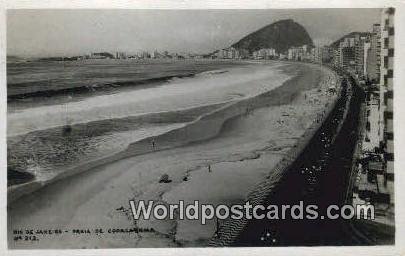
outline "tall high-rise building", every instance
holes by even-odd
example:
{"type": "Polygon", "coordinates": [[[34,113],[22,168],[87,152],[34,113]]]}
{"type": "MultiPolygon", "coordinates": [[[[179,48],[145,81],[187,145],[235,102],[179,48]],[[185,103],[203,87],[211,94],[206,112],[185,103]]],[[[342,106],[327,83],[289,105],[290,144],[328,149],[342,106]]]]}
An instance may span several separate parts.
{"type": "Polygon", "coordinates": [[[373,27],[372,33],[370,39],[370,48],[369,48],[367,56],[368,56],[366,66],[367,64],[367,70],[368,78],[371,80],[378,81],[380,77],[380,60],[381,38],[381,33],[380,24],[374,24],[373,27]]]}
{"type": "Polygon", "coordinates": [[[364,43],[363,60],[363,73],[362,73],[364,77],[367,77],[369,72],[368,69],[368,65],[369,59],[368,61],[370,49],[371,48],[371,44],[370,42],[366,42],[364,43]]]}
{"type": "Polygon", "coordinates": [[[354,46],[350,46],[348,47],[344,47],[340,48],[340,66],[346,70],[353,71],[355,70],[355,48],[354,46]]]}
{"type": "Polygon", "coordinates": [[[307,45],[303,45],[303,46],[292,47],[288,49],[288,54],[287,52],[288,58],[289,60],[293,60],[300,61],[307,60],[308,56],[308,52],[310,57],[310,51],[308,51],[308,47],[307,45]]]}
{"type": "Polygon", "coordinates": [[[323,57],[323,48],[321,47],[315,46],[317,47],[312,48],[311,51],[312,58],[311,60],[316,63],[322,63],[323,57]]]}
{"type": "Polygon", "coordinates": [[[160,53],[156,50],[151,53],[151,58],[156,59],[154,58],[159,58],[160,57],[160,53]]]}
{"type": "Polygon", "coordinates": [[[333,65],[336,67],[341,67],[340,62],[340,58],[341,60],[340,56],[341,52],[340,47],[338,48],[333,50],[333,65]]]}
{"type": "Polygon", "coordinates": [[[116,52],[115,57],[117,59],[126,59],[127,57],[126,53],[124,52],[116,52]]]}
{"type": "Polygon", "coordinates": [[[330,62],[333,57],[333,48],[332,48],[328,46],[323,46],[322,49],[322,62],[330,62]]]}
{"type": "Polygon", "coordinates": [[[376,33],[377,37],[376,45],[377,65],[377,72],[378,76],[380,75],[379,71],[381,62],[380,56],[381,46],[381,24],[377,24],[379,23],[373,25],[373,33],[376,33]]]}
{"type": "Polygon", "coordinates": [[[358,75],[362,76],[364,75],[365,57],[365,52],[366,42],[368,41],[368,37],[364,36],[360,37],[359,36],[355,42],[355,70],[358,75]]]}
{"type": "Polygon", "coordinates": [[[394,169],[393,160],[394,162],[394,144],[393,121],[393,87],[394,65],[394,16],[395,8],[387,8],[382,11],[381,30],[381,54],[380,77],[380,123],[382,134],[380,138],[381,143],[384,153],[385,170],[384,177],[384,182],[390,193],[390,198],[392,204],[394,202],[393,193],[394,169]]]}
{"type": "Polygon", "coordinates": [[[258,59],[270,59],[276,56],[276,52],[275,49],[271,48],[264,48],[253,52],[253,58],[258,59]]]}

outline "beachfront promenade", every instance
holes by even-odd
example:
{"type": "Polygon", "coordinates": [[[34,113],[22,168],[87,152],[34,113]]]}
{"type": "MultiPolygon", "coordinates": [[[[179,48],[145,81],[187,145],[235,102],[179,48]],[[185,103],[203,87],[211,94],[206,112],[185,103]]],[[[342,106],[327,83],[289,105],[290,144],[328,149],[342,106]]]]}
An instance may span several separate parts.
{"type": "MultiPolygon", "coordinates": [[[[353,192],[353,178],[357,169],[353,169],[355,159],[354,154],[360,139],[358,136],[364,128],[360,122],[361,105],[364,101],[364,90],[358,86],[357,81],[348,74],[341,74],[344,78],[341,85],[342,93],[335,106],[313,137],[300,154],[284,171],[282,179],[272,186],[271,193],[266,193],[266,186],[255,192],[264,194],[263,199],[253,203],[280,205],[284,204],[293,205],[302,201],[306,204],[317,204],[320,208],[320,212],[326,212],[327,206],[333,204],[341,206],[346,203],[351,205],[353,192]]],[[[303,246],[326,245],[330,246],[343,245],[370,245],[374,242],[362,231],[362,225],[353,220],[337,220],[323,219],[294,221],[291,217],[283,220],[246,220],[239,226],[231,222],[224,224],[218,235],[211,240],[211,246],[303,246]]],[[[380,231],[372,236],[384,241],[389,241],[393,239],[392,235],[380,231]]]]}

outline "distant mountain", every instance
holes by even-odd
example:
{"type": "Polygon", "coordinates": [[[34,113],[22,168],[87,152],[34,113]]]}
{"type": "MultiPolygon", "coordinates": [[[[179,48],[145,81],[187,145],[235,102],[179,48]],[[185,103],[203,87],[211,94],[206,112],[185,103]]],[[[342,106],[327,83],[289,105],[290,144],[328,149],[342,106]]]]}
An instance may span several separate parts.
{"type": "Polygon", "coordinates": [[[287,19],[285,20],[281,20],[266,26],[246,36],[232,46],[238,49],[246,49],[250,52],[258,50],[262,48],[274,48],[277,52],[281,53],[285,52],[290,48],[294,46],[300,46],[305,45],[314,46],[313,42],[311,38],[304,27],[298,23],[295,22],[291,19],[287,19]]]}
{"type": "Polygon", "coordinates": [[[371,34],[371,32],[352,32],[350,33],[345,35],[331,44],[329,45],[334,48],[338,48],[340,43],[340,42],[344,41],[345,38],[349,38],[354,37],[357,35],[361,37],[364,36],[372,35],[371,34]]]}

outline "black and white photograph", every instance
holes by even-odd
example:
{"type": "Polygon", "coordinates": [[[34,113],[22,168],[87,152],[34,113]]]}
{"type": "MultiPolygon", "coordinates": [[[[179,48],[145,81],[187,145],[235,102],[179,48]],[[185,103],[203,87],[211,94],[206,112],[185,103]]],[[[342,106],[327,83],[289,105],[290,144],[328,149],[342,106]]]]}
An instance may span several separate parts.
{"type": "Polygon", "coordinates": [[[394,133],[394,79],[401,68],[394,59],[398,57],[396,35],[398,9],[393,4],[371,9],[365,5],[360,8],[304,8],[218,9],[66,8],[22,8],[5,10],[5,85],[3,101],[6,106],[5,165],[7,169],[5,214],[7,227],[3,229],[8,250],[67,249],[208,248],[298,247],[396,246],[397,203],[404,195],[396,193],[396,173],[403,170],[395,168],[394,146],[401,146],[394,133]]]}

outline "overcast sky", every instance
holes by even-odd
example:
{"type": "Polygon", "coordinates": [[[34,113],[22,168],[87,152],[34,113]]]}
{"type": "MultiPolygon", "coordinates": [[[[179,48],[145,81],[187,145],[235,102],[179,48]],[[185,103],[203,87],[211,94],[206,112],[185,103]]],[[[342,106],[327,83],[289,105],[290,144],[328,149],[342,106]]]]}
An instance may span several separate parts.
{"type": "Polygon", "coordinates": [[[194,52],[205,53],[228,46],[248,34],[264,26],[281,19],[291,18],[305,27],[315,43],[319,45],[328,44],[347,33],[354,31],[370,31],[372,24],[380,22],[380,9],[328,9],[272,10],[267,10],[7,10],[7,54],[25,56],[50,56],[63,55],[67,56],[98,51],[124,51],[132,53],[142,50],[167,50],[171,52],[194,52]]]}

